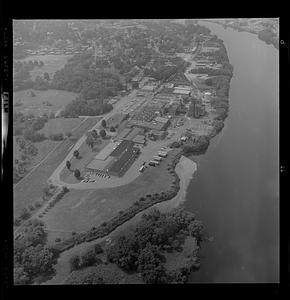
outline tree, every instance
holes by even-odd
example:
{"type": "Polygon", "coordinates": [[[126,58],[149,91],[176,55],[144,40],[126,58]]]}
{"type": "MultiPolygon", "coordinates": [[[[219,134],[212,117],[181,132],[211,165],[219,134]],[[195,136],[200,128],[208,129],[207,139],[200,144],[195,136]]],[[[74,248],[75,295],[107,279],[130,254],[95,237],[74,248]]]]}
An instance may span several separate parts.
{"type": "Polygon", "coordinates": [[[86,139],[86,144],[92,148],[92,150],[94,146],[96,141],[95,140],[91,134],[89,134],[86,139]]]}
{"type": "Polygon", "coordinates": [[[127,270],[136,270],[137,264],[136,266],[136,262],[138,258],[138,252],[137,254],[138,246],[136,240],[133,235],[123,235],[118,238],[115,244],[111,245],[107,250],[107,257],[110,262],[116,263],[119,267],[124,269],[127,270]]]}
{"type": "Polygon", "coordinates": [[[77,169],[75,169],[74,171],[74,175],[78,180],[80,178],[81,174],[79,170],[77,169]]]}
{"type": "Polygon", "coordinates": [[[28,208],[23,208],[21,212],[19,217],[20,219],[25,220],[29,218],[30,216],[30,214],[28,210],[26,209],[28,208]]]}
{"type": "Polygon", "coordinates": [[[24,150],[26,146],[26,141],[21,137],[17,137],[16,139],[16,143],[17,143],[20,149],[20,150],[24,150]]]}
{"type": "Polygon", "coordinates": [[[204,227],[202,222],[197,220],[195,220],[189,224],[188,228],[190,235],[196,238],[197,240],[197,242],[201,242],[203,238],[204,227]]]}
{"type": "Polygon", "coordinates": [[[164,284],[168,282],[168,280],[164,267],[161,265],[158,266],[152,269],[145,270],[140,274],[142,274],[142,278],[146,284],[164,284]]]}
{"type": "Polygon", "coordinates": [[[94,139],[98,139],[99,137],[98,133],[94,128],[91,132],[91,134],[94,139]]]}
{"type": "Polygon", "coordinates": [[[107,125],[105,120],[104,118],[101,122],[102,127],[105,128],[106,128],[107,125]]]}
{"type": "Polygon", "coordinates": [[[32,144],[31,144],[26,148],[25,152],[27,152],[25,153],[32,157],[35,156],[37,156],[38,152],[38,149],[32,144]]]}
{"type": "Polygon", "coordinates": [[[69,171],[71,167],[71,165],[70,161],[66,161],[66,166],[69,171]]]}
{"type": "Polygon", "coordinates": [[[147,243],[146,247],[141,250],[139,254],[137,263],[138,265],[138,270],[142,272],[142,271],[146,270],[150,270],[156,268],[160,263],[161,262],[159,253],[159,249],[157,246],[153,246],[149,243],[147,243]]]}
{"type": "Polygon", "coordinates": [[[72,256],[69,260],[69,263],[71,272],[79,269],[80,267],[80,257],[77,255],[72,256]]]}
{"type": "Polygon", "coordinates": [[[79,156],[79,152],[80,151],[76,150],[73,152],[73,157],[74,155],[77,159],[79,156]]]}
{"type": "Polygon", "coordinates": [[[81,261],[80,266],[83,267],[87,267],[92,265],[96,263],[98,260],[96,256],[96,255],[93,250],[90,250],[88,251],[81,256],[81,261]]]}
{"type": "Polygon", "coordinates": [[[102,138],[103,140],[106,136],[106,132],[103,128],[101,131],[100,129],[100,135],[102,138]]]}
{"type": "Polygon", "coordinates": [[[116,131],[115,127],[111,126],[110,128],[110,132],[116,132],[116,131]]]}
{"type": "Polygon", "coordinates": [[[16,266],[15,268],[14,266],[14,283],[17,285],[21,285],[28,284],[30,280],[29,281],[29,277],[27,273],[28,272],[25,272],[23,267],[16,266]]]}
{"type": "Polygon", "coordinates": [[[43,77],[45,80],[50,81],[50,78],[49,73],[45,72],[44,71],[43,77]]]}

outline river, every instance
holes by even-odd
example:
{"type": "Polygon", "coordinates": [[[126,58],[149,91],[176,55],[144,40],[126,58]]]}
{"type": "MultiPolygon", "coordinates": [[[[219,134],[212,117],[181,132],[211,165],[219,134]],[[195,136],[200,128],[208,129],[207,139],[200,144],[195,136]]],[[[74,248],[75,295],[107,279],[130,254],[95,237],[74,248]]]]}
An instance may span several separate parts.
{"type": "Polygon", "coordinates": [[[185,205],[187,209],[196,213],[198,218],[204,222],[208,235],[214,237],[213,242],[204,242],[200,253],[201,257],[201,269],[191,275],[190,282],[206,283],[221,282],[279,282],[279,276],[279,175],[278,118],[279,108],[278,104],[279,82],[279,52],[274,47],[263,42],[255,35],[247,32],[239,32],[230,28],[226,29],[220,25],[202,21],[200,24],[204,25],[223,40],[228,53],[229,59],[234,68],[234,76],[231,81],[230,94],[230,111],[223,130],[211,143],[206,154],[197,158],[198,167],[188,189],[185,205]]]}

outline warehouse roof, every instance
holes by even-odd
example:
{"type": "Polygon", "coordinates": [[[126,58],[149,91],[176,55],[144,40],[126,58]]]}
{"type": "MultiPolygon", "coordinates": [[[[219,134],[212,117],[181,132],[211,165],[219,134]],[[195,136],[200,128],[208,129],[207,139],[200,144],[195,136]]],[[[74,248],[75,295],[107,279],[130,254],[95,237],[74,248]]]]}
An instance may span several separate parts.
{"type": "Polygon", "coordinates": [[[116,142],[111,142],[102,149],[95,157],[95,159],[99,160],[103,160],[107,159],[107,158],[115,149],[116,148],[119,146],[120,142],[120,141],[116,142]]]}

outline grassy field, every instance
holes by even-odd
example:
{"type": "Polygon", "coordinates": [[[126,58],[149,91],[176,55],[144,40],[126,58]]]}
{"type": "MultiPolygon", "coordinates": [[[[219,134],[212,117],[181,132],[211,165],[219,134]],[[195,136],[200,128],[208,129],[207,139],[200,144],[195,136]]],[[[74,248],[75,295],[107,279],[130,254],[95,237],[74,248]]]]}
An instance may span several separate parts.
{"type": "MultiPolygon", "coordinates": [[[[65,195],[62,200],[55,205],[42,219],[46,224],[48,229],[63,231],[74,231],[79,232],[87,230],[93,226],[99,226],[102,222],[107,221],[117,215],[119,211],[124,210],[130,206],[141,197],[148,194],[152,194],[168,190],[172,182],[172,178],[167,169],[168,162],[171,160],[175,153],[173,150],[166,159],[157,167],[150,167],[141,175],[132,182],[126,185],[118,187],[94,190],[95,189],[81,190],[75,190],[71,189],[70,192],[65,195]]],[[[50,241],[53,242],[56,237],[62,237],[62,233],[51,233],[50,241]]]]}
{"type": "MultiPolygon", "coordinates": [[[[33,157],[30,167],[32,167],[39,163],[51,150],[57,146],[60,142],[48,140],[44,140],[44,141],[36,143],[34,143],[34,147],[35,145],[38,150],[38,152],[37,156],[33,157]]],[[[19,159],[21,153],[19,150],[19,148],[16,142],[16,137],[13,137],[13,158],[15,159],[19,159]]]]}
{"type": "Polygon", "coordinates": [[[39,91],[33,90],[36,96],[31,98],[30,94],[30,90],[24,90],[18,91],[13,93],[13,103],[19,102],[23,104],[19,106],[14,106],[13,109],[17,112],[21,112],[26,115],[29,114],[37,115],[41,115],[45,113],[49,114],[52,112],[56,113],[58,111],[64,106],[66,105],[76,98],[77,94],[72,92],[63,91],[57,90],[53,90],[39,91]],[[48,103],[52,104],[49,106],[46,104],[48,103]]]}
{"type": "Polygon", "coordinates": [[[47,72],[51,78],[57,70],[61,69],[65,65],[67,61],[73,55],[32,55],[20,60],[21,61],[27,61],[32,60],[43,61],[45,65],[41,68],[36,68],[30,72],[32,80],[33,80],[38,76],[44,77],[43,76],[43,72],[47,72]]]}
{"type": "MultiPolygon", "coordinates": [[[[80,125],[83,120],[82,118],[73,118],[69,119],[61,118],[51,119],[46,123],[44,128],[38,132],[43,133],[47,136],[54,133],[64,133],[71,131],[75,128],[80,125]]],[[[34,166],[38,164],[45,156],[57,146],[60,142],[47,139],[41,142],[34,143],[34,145],[38,150],[37,156],[33,157],[32,161],[28,168],[29,169],[34,166]]],[[[19,146],[16,142],[16,138],[14,135],[13,140],[13,155],[14,159],[19,158],[21,153],[19,150],[19,146]]]]}
{"type": "Polygon", "coordinates": [[[64,134],[70,131],[72,131],[72,129],[78,126],[83,120],[83,118],[56,118],[54,119],[49,119],[47,123],[46,122],[45,127],[38,131],[46,136],[48,136],[51,134],[63,133],[64,134]]]}
{"type": "MultiPolygon", "coordinates": [[[[45,161],[36,168],[33,172],[29,174],[18,183],[14,188],[14,214],[17,216],[21,209],[29,204],[33,203],[41,197],[43,193],[43,188],[45,187],[47,180],[56,168],[63,160],[66,156],[70,147],[76,143],[67,139],[60,143],[56,150],[51,153],[45,161]]],[[[79,138],[88,130],[101,119],[97,117],[95,118],[89,118],[83,123],[73,132],[76,137],[79,138]]]]}

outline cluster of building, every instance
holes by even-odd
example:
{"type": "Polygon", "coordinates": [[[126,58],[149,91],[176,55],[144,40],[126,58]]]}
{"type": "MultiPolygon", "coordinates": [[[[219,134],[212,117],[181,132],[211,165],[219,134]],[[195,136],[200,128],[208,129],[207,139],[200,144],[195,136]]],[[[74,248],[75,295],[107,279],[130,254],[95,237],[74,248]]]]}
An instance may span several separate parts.
{"type": "Polygon", "coordinates": [[[205,110],[205,106],[200,99],[197,99],[193,98],[192,100],[191,98],[191,103],[190,103],[187,115],[190,117],[199,118],[205,115],[206,111],[205,110]]]}

